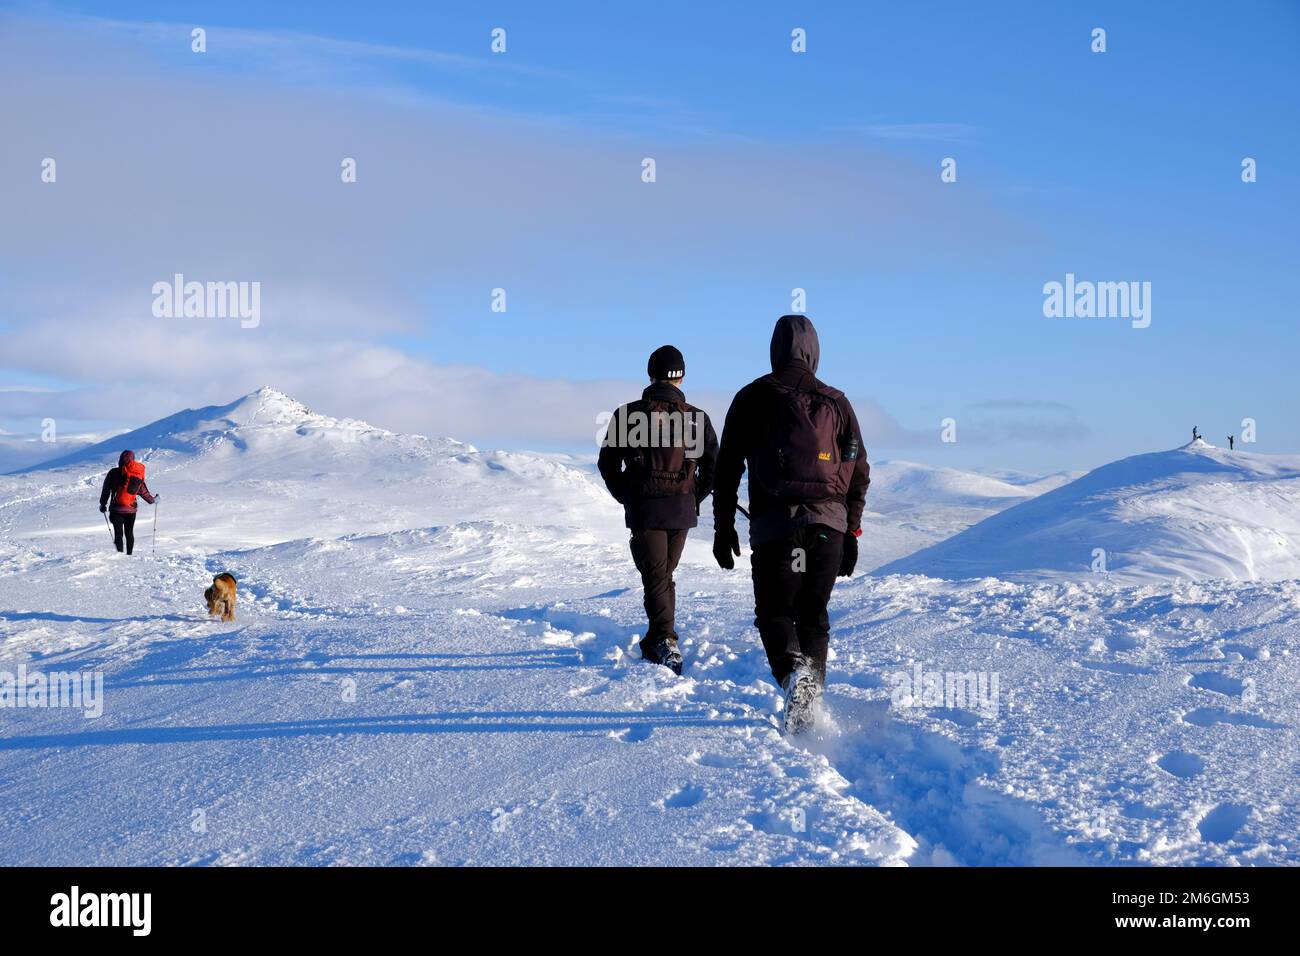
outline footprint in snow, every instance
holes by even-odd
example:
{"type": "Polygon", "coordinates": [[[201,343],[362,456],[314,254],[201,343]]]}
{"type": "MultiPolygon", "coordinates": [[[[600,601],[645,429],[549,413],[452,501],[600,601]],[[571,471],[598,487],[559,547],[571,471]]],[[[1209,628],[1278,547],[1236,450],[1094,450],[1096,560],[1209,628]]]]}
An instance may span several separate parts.
{"type": "Polygon", "coordinates": [[[1182,751],[1171,751],[1158,759],[1156,762],[1159,767],[1172,775],[1185,779],[1189,779],[1201,773],[1205,767],[1205,760],[1198,755],[1182,751]]]}
{"type": "Polygon", "coordinates": [[[1231,841],[1250,818],[1253,808],[1249,805],[1244,804],[1222,803],[1211,810],[1196,824],[1201,837],[1205,842],[1220,843],[1231,841]]]}
{"type": "Polygon", "coordinates": [[[1242,680],[1214,671],[1208,671],[1193,675],[1187,684],[1192,687],[1207,690],[1227,696],[1241,697],[1245,686],[1242,680]]]}
{"type": "Polygon", "coordinates": [[[693,785],[686,785],[663,798],[663,804],[665,808],[687,808],[695,806],[703,800],[705,795],[704,790],[693,785]]]}
{"type": "Polygon", "coordinates": [[[1232,725],[1271,729],[1284,729],[1285,725],[1280,724],[1252,714],[1229,711],[1219,708],[1203,707],[1186,712],[1182,717],[1182,722],[1195,726],[1208,728],[1220,723],[1232,725]]]}
{"type": "Polygon", "coordinates": [[[1139,646],[1139,642],[1131,636],[1122,634],[1111,634],[1106,637],[1104,643],[1112,651],[1122,651],[1135,649],[1139,646]]]}
{"type": "Polygon", "coordinates": [[[700,766],[716,769],[734,769],[743,765],[741,759],[720,754],[705,754],[695,753],[686,758],[690,762],[700,766]]]}

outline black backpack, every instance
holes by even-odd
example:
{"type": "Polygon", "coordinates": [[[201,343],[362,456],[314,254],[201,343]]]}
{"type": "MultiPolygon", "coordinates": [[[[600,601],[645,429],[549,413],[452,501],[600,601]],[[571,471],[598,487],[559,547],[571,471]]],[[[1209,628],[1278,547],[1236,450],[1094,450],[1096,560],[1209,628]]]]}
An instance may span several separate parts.
{"type": "Polygon", "coordinates": [[[770,496],[787,502],[810,502],[841,498],[847,493],[852,470],[841,466],[852,461],[858,456],[857,437],[849,434],[848,423],[840,405],[842,393],[814,382],[812,386],[791,386],[769,377],[767,413],[759,427],[758,445],[750,457],[751,479],[770,496]]]}
{"type": "Polygon", "coordinates": [[[695,495],[696,461],[686,457],[687,430],[699,427],[683,402],[671,402],[660,400],[645,400],[643,412],[650,424],[647,437],[648,443],[626,448],[628,489],[634,498],[661,498],[682,495],[695,495]],[[658,440],[665,437],[671,440],[667,445],[658,440]],[[680,423],[680,428],[671,424],[674,420],[680,423]],[[667,419],[656,416],[672,415],[667,419]]]}

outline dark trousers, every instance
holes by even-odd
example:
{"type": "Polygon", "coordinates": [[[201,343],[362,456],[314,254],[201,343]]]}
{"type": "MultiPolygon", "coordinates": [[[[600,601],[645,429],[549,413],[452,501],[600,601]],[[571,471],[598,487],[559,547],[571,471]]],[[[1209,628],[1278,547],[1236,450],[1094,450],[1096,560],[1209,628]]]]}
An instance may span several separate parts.
{"type": "Polygon", "coordinates": [[[782,539],[761,544],[753,549],[751,560],[755,597],[755,624],[759,631],[773,676],[780,682],[801,664],[811,668],[819,681],[824,685],[829,637],[828,603],[840,565],[843,547],[843,533],[821,525],[810,525],[798,529],[782,539]]]}
{"type": "Polygon", "coordinates": [[[669,641],[676,642],[675,619],[675,587],[673,576],[687,538],[688,530],[643,529],[632,532],[630,542],[632,556],[641,577],[644,588],[644,604],[648,622],[647,632],[641,642],[643,650],[669,641]]]}
{"type": "Polygon", "coordinates": [[[134,545],[134,525],[137,515],[133,513],[110,512],[110,520],[113,528],[114,540],[117,551],[122,552],[125,538],[125,553],[132,554],[134,545]]]}

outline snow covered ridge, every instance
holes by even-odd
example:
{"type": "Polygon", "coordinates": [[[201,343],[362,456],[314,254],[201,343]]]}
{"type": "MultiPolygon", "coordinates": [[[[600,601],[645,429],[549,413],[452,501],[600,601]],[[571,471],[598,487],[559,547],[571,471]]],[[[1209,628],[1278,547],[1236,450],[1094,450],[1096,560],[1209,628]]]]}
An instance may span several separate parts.
{"type": "MultiPolygon", "coordinates": [[[[355,419],[323,416],[275,388],[263,387],[230,403],[186,410],[0,477],[0,528],[16,536],[74,534],[81,548],[102,530],[86,520],[85,505],[122,448],[132,448],[146,464],[152,488],[164,494],[160,542],[218,550],[255,547],[302,539],[390,533],[487,521],[518,529],[524,525],[570,529],[561,535],[624,547],[622,510],[611,500],[593,466],[564,456],[479,449],[456,440],[395,433],[355,419]]],[[[1069,476],[988,475],[902,461],[874,463],[860,567],[865,571],[946,538],[988,516],[1069,480],[1069,476]]],[[[697,541],[708,537],[709,509],[706,503],[697,541]]]]}
{"type": "Polygon", "coordinates": [[[359,420],[321,415],[276,389],[265,387],[228,404],[185,410],[32,468],[0,478],[0,536],[16,540],[39,539],[45,545],[68,549],[98,546],[103,523],[94,508],[101,481],[124,447],[145,462],[150,489],[161,494],[158,544],[161,549],[196,548],[206,552],[255,547],[308,538],[325,539],[485,521],[593,531],[612,542],[623,537],[621,510],[590,472],[538,455],[480,449],[451,439],[394,433],[359,420]]]}
{"type": "Polygon", "coordinates": [[[1169,579],[1282,580],[1300,578],[1300,456],[1278,456],[1220,449],[1198,440],[1176,449],[1134,456],[1105,465],[1068,484],[988,518],[953,537],[877,569],[876,574],[913,573],[952,579],[990,576],[1011,579],[1082,575],[1102,572],[1130,581],[1169,579]]]}

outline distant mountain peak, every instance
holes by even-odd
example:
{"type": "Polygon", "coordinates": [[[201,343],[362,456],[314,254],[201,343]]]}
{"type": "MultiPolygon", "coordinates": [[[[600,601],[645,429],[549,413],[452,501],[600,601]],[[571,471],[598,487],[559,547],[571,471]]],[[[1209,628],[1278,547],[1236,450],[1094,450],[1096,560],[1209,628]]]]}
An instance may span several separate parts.
{"type": "Polygon", "coordinates": [[[320,418],[310,408],[273,386],[264,385],[227,406],[229,419],[234,422],[245,425],[260,424],[282,424],[299,422],[320,418]]]}
{"type": "Polygon", "coordinates": [[[130,448],[141,458],[161,450],[189,453],[208,451],[225,442],[244,449],[253,441],[272,440],[277,435],[305,434],[309,432],[329,432],[352,437],[360,433],[391,434],[357,420],[340,420],[320,414],[273,386],[265,385],[227,404],[179,411],[148,424],[27,469],[55,467],[87,461],[112,460],[124,448],[130,448]]]}
{"type": "Polygon", "coordinates": [[[263,385],[247,395],[246,398],[253,398],[283,400],[293,402],[294,400],[285,392],[271,385],[263,385]]]}

